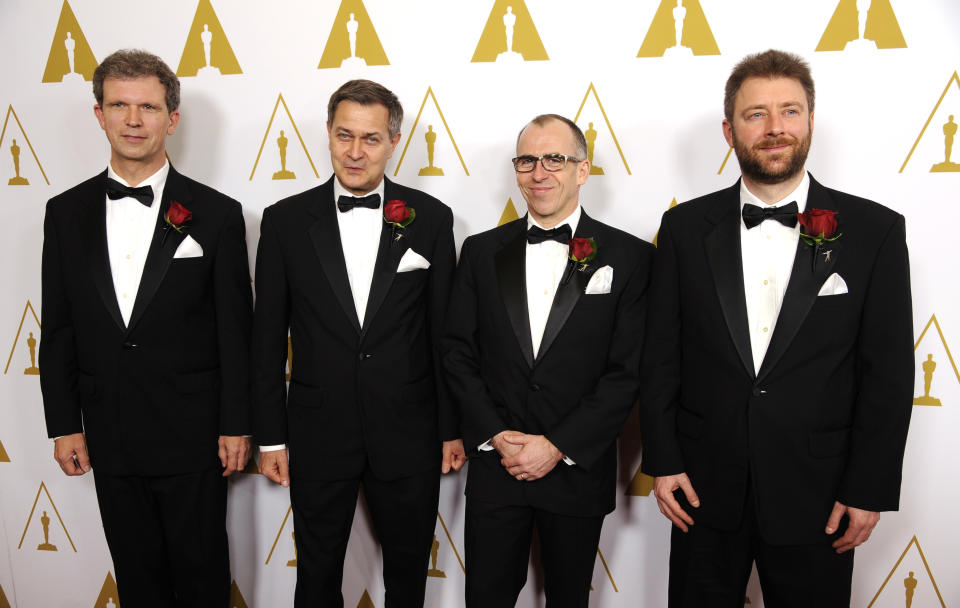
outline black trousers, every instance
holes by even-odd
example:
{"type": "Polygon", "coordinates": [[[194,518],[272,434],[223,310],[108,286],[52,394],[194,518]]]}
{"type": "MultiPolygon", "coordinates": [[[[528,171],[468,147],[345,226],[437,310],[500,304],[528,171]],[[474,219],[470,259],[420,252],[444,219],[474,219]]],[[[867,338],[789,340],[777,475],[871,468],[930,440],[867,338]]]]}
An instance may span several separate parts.
{"type": "Polygon", "coordinates": [[[548,608],[587,608],[589,601],[590,587],[604,516],[581,517],[561,515],[525,506],[507,506],[481,502],[467,497],[465,517],[466,608],[511,608],[515,605],[520,592],[526,583],[533,529],[536,525],[540,542],[546,602],[548,608]]]}
{"type": "Polygon", "coordinates": [[[377,479],[367,466],[360,477],[336,481],[300,479],[292,474],[290,489],[297,551],[297,579],[294,604],[298,608],[343,608],[342,588],[344,559],[360,487],[362,482],[374,529],[382,550],[385,597],[385,608],[415,608],[423,606],[429,557],[436,525],[440,482],[439,461],[437,468],[405,478],[387,481],[377,479]]]}
{"type": "MultiPolygon", "coordinates": [[[[696,524],[685,533],[675,526],[672,530],[669,583],[669,608],[743,608],[747,584],[754,561],[757,567],[765,608],[849,608],[854,557],[853,549],[838,555],[830,545],[846,530],[846,517],[836,533],[824,536],[822,542],[808,545],[776,546],[765,542],[759,532],[753,493],[749,490],[740,527],[732,531],[723,531],[696,524]]],[[[829,514],[824,513],[824,526],[829,514]]]]}
{"type": "Polygon", "coordinates": [[[114,602],[127,608],[193,608],[228,607],[231,582],[226,525],[227,482],[217,467],[203,472],[160,477],[116,476],[93,473],[105,536],[113,559],[120,599],[114,598],[114,602]]]}

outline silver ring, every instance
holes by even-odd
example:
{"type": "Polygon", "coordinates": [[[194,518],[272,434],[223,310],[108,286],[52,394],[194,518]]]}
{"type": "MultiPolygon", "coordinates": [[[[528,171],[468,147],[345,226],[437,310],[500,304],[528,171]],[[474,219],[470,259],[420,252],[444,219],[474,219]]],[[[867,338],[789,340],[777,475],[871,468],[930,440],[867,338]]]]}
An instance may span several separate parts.
{"type": "Polygon", "coordinates": [[[527,476],[528,475],[524,472],[525,473],[521,473],[519,477],[521,478],[519,479],[525,479],[527,476]]]}

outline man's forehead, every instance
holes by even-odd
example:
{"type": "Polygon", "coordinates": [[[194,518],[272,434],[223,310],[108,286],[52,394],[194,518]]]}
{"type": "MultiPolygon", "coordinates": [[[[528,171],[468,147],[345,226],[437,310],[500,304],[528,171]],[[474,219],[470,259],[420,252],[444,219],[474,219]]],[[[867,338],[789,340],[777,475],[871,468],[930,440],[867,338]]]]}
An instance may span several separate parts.
{"type": "Polygon", "coordinates": [[[751,77],[744,80],[737,94],[737,100],[748,104],[757,101],[774,101],[779,102],[794,101],[806,104],[806,92],[801,82],[793,78],[785,77],[751,77]]]}
{"type": "Polygon", "coordinates": [[[518,139],[517,146],[518,153],[548,153],[552,152],[567,153],[573,153],[576,143],[569,127],[560,121],[551,119],[542,124],[528,123],[523,129],[518,139]]]}
{"type": "Polygon", "coordinates": [[[372,126],[379,130],[387,131],[389,127],[389,109],[384,105],[379,103],[363,104],[349,100],[344,100],[337,105],[331,122],[336,127],[348,130],[357,129],[361,130],[368,129],[372,126]]]}

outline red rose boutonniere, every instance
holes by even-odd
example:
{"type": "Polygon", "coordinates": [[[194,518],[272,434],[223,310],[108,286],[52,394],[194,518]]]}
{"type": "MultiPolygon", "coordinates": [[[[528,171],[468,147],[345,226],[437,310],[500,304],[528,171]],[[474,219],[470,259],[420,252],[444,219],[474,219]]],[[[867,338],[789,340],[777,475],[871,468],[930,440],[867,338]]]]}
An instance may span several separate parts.
{"type": "Polygon", "coordinates": [[[399,200],[390,200],[385,203],[383,215],[384,221],[393,226],[393,237],[394,241],[399,241],[403,235],[402,230],[411,224],[414,220],[416,216],[415,209],[407,205],[405,201],[399,200]]]}
{"type": "MultiPolygon", "coordinates": [[[[807,244],[814,247],[814,268],[817,257],[825,243],[836,241],[843,233],[837,233],[838,225],[838,215],[836,211],[821,209],[811,209],[803,213],[798,213],[798,221],[801,226],[800,237],[807,244]]],[[[825,261],[829,261],[832,249],[823,251],[825,261]]]]}
{"type": "Polygon", "coordinates": [[[165,224],[163,238],[161,244],[166,238],[167,234],[171,228],[179,233],[183,232],[184,225],[192,219],[192,212],[176,201],[172,201],[164,218],[165,224]]]}
{"type": "Polygon", "coordinates": [[[586,238],[576,237],[568,240],[569,256],[569,260],[568,267],[561,282],[562,284],[566,284],[572,275],[573,271],[579,263],[579,271],[582,272],[588,268],[590,262],[596,257],[597,251],[597,246],[595,238],[591,237],[586,238]]]}

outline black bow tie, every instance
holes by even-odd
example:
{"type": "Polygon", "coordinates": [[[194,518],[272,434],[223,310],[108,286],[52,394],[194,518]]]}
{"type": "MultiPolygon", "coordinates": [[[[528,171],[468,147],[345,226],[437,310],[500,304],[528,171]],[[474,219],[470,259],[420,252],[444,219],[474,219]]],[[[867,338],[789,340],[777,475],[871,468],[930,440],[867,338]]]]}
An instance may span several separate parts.
{"type": "Polygon", "coordinates": [[[743,221],[747,229],[751,229],[766,220],[771,219],[779,222],[790,229],[797,225],[798,204],[794,201],[785,205],[774,207],[761,207],[748,203],[744,205],[742,212],[743,221]]]}
{"type": "Polygon", "coordinates": [[[339,211],[344,213],[358,207],[362,207],[372,209],[377,209],[380,204],[380,196],[377,192],[363,197],[355,197],[343,195],[339,196],[337,203],[339,211]]]}
{"type": "Polygon", "coordinates": [[[565,245],[569,242],[572,236],[572,231],[568,223],[548,230],[545,230],[537,226],[531,226],[527,232],[527,242],[530,244],[537,244],[545,241],[552,240],[565,245]]]}
{"type": "Polygon", "coordinates": [[[151,207],[154,199],[153,190],[151,186],[144,186],[132,188],[121,183],[111,178],[107,178],[107,185],[106,194],[111,200],[115,200],[127,197],[134,198],[147,207],[151,207]]]}

